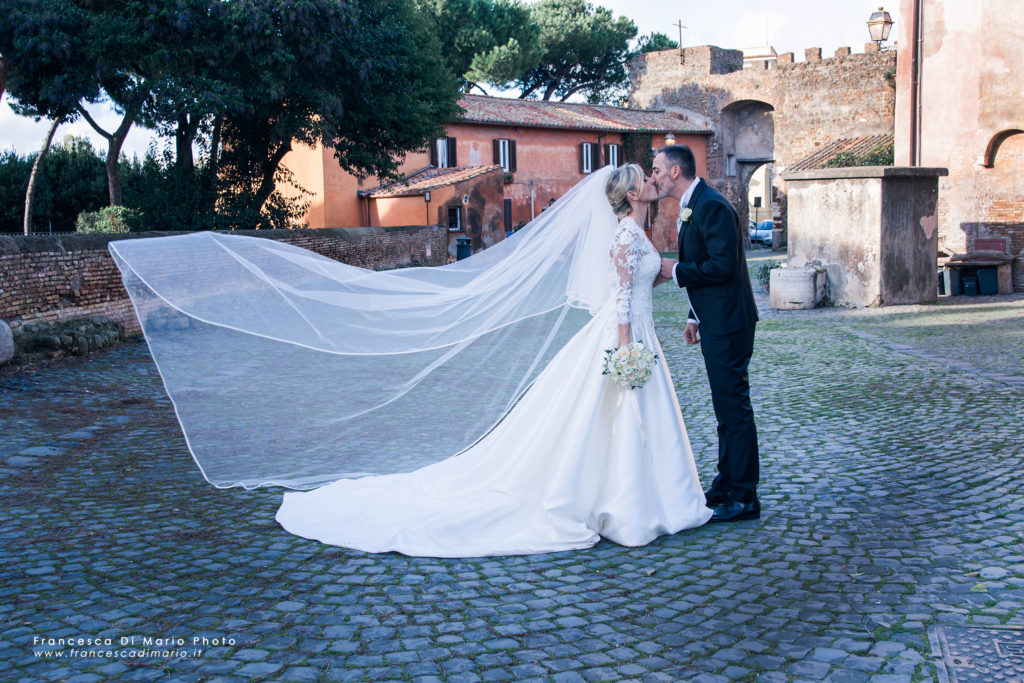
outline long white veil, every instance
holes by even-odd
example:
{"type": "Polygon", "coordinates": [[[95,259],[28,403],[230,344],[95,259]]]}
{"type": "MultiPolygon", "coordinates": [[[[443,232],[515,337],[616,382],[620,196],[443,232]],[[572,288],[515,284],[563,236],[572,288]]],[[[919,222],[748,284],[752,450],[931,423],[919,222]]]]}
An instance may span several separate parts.
{"type": "Polygon", "coordinates": [[[616,221],[604,193],[611,166],[586,178],[532,222],[504,241],[450,266],[374,271],[353,267],[274,240],[207,232],[169,237],[119,240],[109,245],[192,453],[205,478],[216,487],[278,485],[304,490],[346,477],[410,471],[460,452],[481,437],[515,404],[549,360],[613,294],[607,259],[616,221]]]}

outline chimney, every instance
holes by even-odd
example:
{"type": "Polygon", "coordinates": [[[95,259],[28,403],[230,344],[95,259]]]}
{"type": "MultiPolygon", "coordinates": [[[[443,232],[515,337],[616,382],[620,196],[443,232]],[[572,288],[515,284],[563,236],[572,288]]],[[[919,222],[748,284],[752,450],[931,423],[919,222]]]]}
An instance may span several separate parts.
{"type": "Polygon", "coordinates": [[[777,60],[778,64],[792,64],[794,61],[794,52],[786,52],[778,55],[777,60]]]}
{"type": "Polygon", "coordinates": [[[846,57],[851,55],[851,47],[838,47],[835,53],[835,57],[846,57]]]}
{"type": "Polygon", "coordinates": [[[805,49],[805,61],[809,62],[813,62],[820,61],[821,57],[821,48],[819,47],[805,49]]]}

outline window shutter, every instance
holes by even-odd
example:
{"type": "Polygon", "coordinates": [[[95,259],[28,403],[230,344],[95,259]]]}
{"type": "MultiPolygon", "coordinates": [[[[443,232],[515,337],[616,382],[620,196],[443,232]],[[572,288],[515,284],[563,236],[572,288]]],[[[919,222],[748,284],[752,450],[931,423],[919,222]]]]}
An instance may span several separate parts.
{"type": "Polygon", "coordinates": [[[500,139],[493,139],[493,163],[497,165],[501,165],[501,160],[500,139]]]}
{"type": "Polygon", "coordinates": [[[456,154],[456,137],[447,137],[447,143],[448,165],[453,168],[458,166],[456,154]]]}
{"type": "Polygon", "coordinates": [[[433,140],[430,146],[430,163],[434,168],[438,167],[439,160],[438,155],[437,140],[433,140]]]}
{"type": "Polygon", "coordinates": [[[605,144],[603,151],[604,154],[602,166],[612,163],[611,149],[612,145],[610,144],[605,144]]]}
{"type": "Polygon", "coordinates": [[[515,140],[509,140],[509,172],[516,172],[516,144],[515,140]]]}
{"type": "Polygon", "coordinates": [[[580,143],[578,149],[579,147],[579,172],[583,175],[585,172],[584,168],[585,158],[585,147],[587,143],[580,143]]]}

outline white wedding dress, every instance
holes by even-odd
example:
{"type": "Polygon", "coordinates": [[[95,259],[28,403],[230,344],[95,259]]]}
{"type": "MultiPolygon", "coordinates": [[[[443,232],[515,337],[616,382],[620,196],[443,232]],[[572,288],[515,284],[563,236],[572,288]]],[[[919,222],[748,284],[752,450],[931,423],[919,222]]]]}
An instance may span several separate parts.
{"type": "Polygon", "coordinates": [[[668,368],[655,333],[652,312],[652,284],[660,269],[660,257],[635,221],[627,218],[620,221],[610,249],[609,276],[614,280],[614,296],[557,353],[521,399],[494,428],[463,452],[412,472],[340,480],[310,491],[286,493],[275,519],[290,533],[329,544],[373,552],[395,551],[413,556],[462,557],[541,553],[590,547],[602,537],[626,546],[641,546],[660,536],[703,525],[710,518],[668,368]],[[601,373],[604,351],[617,345],[617,323],[629,322],[633,339],[652,345],[660,359],[647,385],[637,390],[622,389],[601,373]]]}

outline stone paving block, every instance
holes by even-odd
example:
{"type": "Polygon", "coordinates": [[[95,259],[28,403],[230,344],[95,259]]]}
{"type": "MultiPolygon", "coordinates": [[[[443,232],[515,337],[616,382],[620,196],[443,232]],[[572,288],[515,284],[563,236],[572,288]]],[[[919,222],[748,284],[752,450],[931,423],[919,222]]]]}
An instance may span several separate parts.
{"type": "MultiPolygon", "coordinates": [[[[935,678],[926,629],[937,624],[1024,623],[1024,514],[1019,512],[1024,481],[1018,446],[1024,439],[1024,295],[998,302],[851,310],[763,311],[750,371],[762,450],[761,521],[689,530],[634,549],[603,542],[591,550],[535,556],[452,560],[357,553],[289,536],[273,522],[280,491],[213,490],[196,472],[144,343],[58,363],[31,374],[0,377],[0,433],[16,435],[5,457],[26,458],[23,467],[5,466],[0,481],[7,519],[1,534],[3,572],[0,649],[0,680],[59,680],[95,676],[128,680],[303,678],[318,670],[326,680],[547,680],[562,674],[569,680],[759,680],[903,681],[935,678]],[[31,658],[31,638],[129,632],[150,635],[225,635],[238,639],[234,647],[210,647],[194,660],[41,663],[31,658]],[[977,348],[967,353],[959,338],[969,328],[977,348]],[[278,667],[268,674],[253,673],[253,666],[278,667]]],[[[679,339],[678,321],[685,313],[685,298],[659,287],[655,300],[665,356],[673,373],[702,481],[710,481],[717,456],[716,426],[699,357],[679,339]]]]}
{"type": "Polygon", "coordinates": [[[319,669],[311,667],[291,667],[280,672],[280,680],[293,681],[301,682],[302,681],[316,681],[320,679],[321,673],[319,669]]]}

